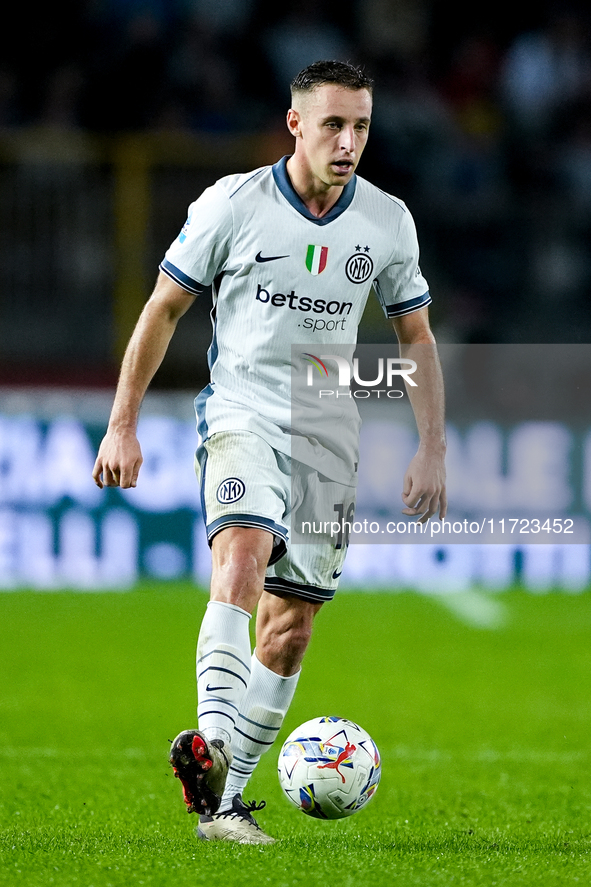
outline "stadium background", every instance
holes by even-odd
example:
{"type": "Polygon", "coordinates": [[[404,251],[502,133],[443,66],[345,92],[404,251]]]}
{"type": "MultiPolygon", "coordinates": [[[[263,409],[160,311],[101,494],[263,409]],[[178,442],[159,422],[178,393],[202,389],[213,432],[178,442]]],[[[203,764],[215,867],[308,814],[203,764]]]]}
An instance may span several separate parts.
{"type": "MultiPolygon", "coordinates": [[[[591,222],[591,50],[586,5],[542,4],[501,17],[492,3],[456,12],[443,2],[343,0],[335,17],[332,4],[302,0],[279,6],[258,0],[127,0],[96,0],[14,11],[14,25],[3,30],[0,72],[0,588],[130,588],[143,576],[166,581],[190,576],[205,586],[208,571],[192,465],[192,396],[206,382],[205,354],[210,334],[207,297],[202,297],[183,320],[145,406],[142,439],[147,458],[140,487],[131,494],[95,491],[89,476],[96,447],[104,428],[123,348],[154,280],[159,259],[183,223],[188,203],[218,176],[273,161],[292,148],[284,124],[289,79],[304,65],[320,57],[344,57],[364,64],[377,78],[374,122],[360,173],[410,204],[419,230],[423,265],[434,296],[432,321],[442,343],[586,343],[590,340],[591,222]]],[[[509,586],[516,580],[533,590],[563,587],[579,591],[589,584],[588,552],[566,557],[557,549],[512,547],[484,570],[474,551],[457,547],[420,556],[404,577],[396,569],[395,551],[352,552],[344,586],[424,589],[509,586]]],[[[363,342],[381,342],[389,334],[376,301],[370,301],[360,336],[363,342]]]]}

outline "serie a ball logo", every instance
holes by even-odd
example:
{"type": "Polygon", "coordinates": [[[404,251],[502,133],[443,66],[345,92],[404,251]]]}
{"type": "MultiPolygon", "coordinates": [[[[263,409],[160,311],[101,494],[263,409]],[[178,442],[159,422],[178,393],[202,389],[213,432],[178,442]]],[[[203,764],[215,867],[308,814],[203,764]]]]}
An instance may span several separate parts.
{"type": "Polygon", "coordinates": [[[365,283],[371,276],[373,272],[373,261],[368,255],[356,253],[350,257],[347,261],[345,268],[346,275],[350,282],[357,284],[365,283]]]}

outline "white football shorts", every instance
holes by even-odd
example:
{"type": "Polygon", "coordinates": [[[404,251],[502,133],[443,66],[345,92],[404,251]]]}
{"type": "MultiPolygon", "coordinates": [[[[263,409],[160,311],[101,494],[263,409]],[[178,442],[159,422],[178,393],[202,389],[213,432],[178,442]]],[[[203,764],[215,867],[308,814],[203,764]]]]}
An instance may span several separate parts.
{"type": "Polygon", "coordinates": [[[264,587],[268,592],[291,595],[313,602],[324,602],[332,599],[336,591],[347,551],[346,536],[335,522],[338,515],[353,515],[355,489],[322,477],[313,469],[299,463],[294,463],[289,456],[277,451],[258,435],[248,431],[229,431],[214,434],[197,449],[196,471],[201,484],[201,500],[209,544],[220,530],[231,526],[258,527],[274,534],[274,547],[267,571],[264,587]],[[298,528],[298,539],[310,540],[293,544],[290,538],[292,524],[298,528]],[[329,519],[318,521],[319,509],[329,519]]]}

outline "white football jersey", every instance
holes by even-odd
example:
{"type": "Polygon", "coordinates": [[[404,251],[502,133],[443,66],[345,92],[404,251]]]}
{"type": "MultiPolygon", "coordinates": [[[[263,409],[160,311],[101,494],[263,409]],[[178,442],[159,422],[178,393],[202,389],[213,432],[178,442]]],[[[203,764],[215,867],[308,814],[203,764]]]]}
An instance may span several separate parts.
{"type": "Polygon", "coordinates": [[[295,191],[288,176],[285,157],[274,165],[220,179],[191,204],[187,221],[159,267],[189,293],[198,294],[211,283],[213,292],[213,337],[208,356],[212,380],[196,399],[199,432],[203,440],[219,431],[238,429],[256,432],[281,452],[291,454],[291,345],[302,344],[303,351],[318,355],[334,345],[355,344],[359,325],[372,284],[387,317],[394,318],[429,305],[431,298],[418,264],[419,251],[414,222],[404,203],[354,175],[329,213],[320,219],[312,215],[295,191]]]}

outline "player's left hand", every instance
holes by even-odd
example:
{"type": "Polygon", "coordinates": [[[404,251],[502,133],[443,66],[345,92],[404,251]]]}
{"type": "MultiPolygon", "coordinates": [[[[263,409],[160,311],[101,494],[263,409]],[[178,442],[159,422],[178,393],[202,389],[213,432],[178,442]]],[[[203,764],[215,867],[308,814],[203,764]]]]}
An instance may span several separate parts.
{"type": "Polygon", "coordinates": [[[411,516],[418,516],[419,523],[425,523],[438,512],[439,519],[443,520],[447,511],[447,502],[445,480],[446,476],[444,458],[444,452],[430,451],[425,447],[421,446],[411,461],[404,477],[402,499],[406,506],[401,513],[411,516]]]}

